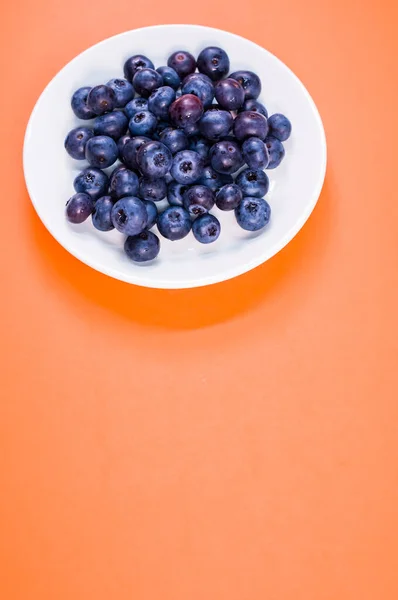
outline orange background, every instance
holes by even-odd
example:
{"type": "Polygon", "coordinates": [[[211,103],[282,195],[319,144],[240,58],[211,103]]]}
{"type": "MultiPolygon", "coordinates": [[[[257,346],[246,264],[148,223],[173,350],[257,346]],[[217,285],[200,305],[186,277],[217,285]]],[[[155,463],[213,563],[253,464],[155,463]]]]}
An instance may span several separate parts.
{"type": "Polygon", "coordinates": [[[199,2],[148,0],[144,3],[85,1],[25,0],[8,4],[1,21],[2,102],[1,121],[2,208],[0,267],[1,371],[0,402],[0,596],[2,600],[396,600],[398,596],[398,326],[397,67],[397,9],[393,1],[315,0],[244,1],[231,10],[209,0],[199,2]],[[223,28],[250,38],[278,55],[304,80],[319,107],[328,137],[329,163],[325,186],[314,214],[299,236],[275,258],[247,275],[214,287],[181,292],[145,290],[108,279],[76,261],[51,238],[34,214],[24,184],[20,158],[24,131],[33,104],[51,77],[76,54],[101,39],[129,28],[168,22],[194,22],[223,28]]]}

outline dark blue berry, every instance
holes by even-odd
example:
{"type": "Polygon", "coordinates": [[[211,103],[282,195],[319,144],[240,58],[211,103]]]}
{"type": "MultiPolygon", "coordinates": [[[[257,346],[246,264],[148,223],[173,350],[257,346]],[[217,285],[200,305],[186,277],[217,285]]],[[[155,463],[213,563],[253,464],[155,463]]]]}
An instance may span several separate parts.
{"type": "Polygon", "coordinates": [[[197,241],[204,244],[208,244],[216,241],[220,234],[221,230],[221,226],[219,221],[214,215],[208,214],[203,214],[196,219],[193,223],[192,227],[192,231],[194,236],[197,241]]]}
{"type": "Polygon", "coordinates": [[[119,199],[126,196],[135,196],[138,194],[139,184],[138,176],[132,171],[123,166],[119,166],[111,175],[109,187],[109,194],[115,199],[119,199]]]}
{"type": "Polygon", "coordinates": [[[159,238],[152,232],[148,231],[144,231],[138,235],[127,237],[124,246],[124,250],[127,256],[132,260],[136,262],[147,262],[155,259],[159,253],[160,249],[160,245],[159,238]]]}
{"type": "Polygon", "coordinates": [[[239,82],[231,78],[227,78],[216,83],[214,90],[215,92],[215,98],[220,106],[227,110],[234,111],[238,110],[243,105],[245,97],[245,93],[239,82]]]}
{"type": "Polygon", "coordinates": [[[228,211],[233,210],[239,205],[242,200],[243,196],[242,191],[238,185],[232,183],[225,185],[217,192],[216,197],[216,204],[219,209],[224,211],[228,211]]]}
{"type": "Polygon", "coordinates": [[[179,51],[175,52],[168,58],[167,65],[175,70],[181,79],[185,77],[189,74],[194,72],[196,68],[196,62],[194,57],[188,51],[179,51]]]}
{"type": "Polygon", "coordinates": [[[213,145],[210,151],[210,162],[213,169],[219,173],[231,175],[237,171],[243,166],[244,162],[239,146],[234,141],[224,140],[213,145]]]}
{"type": "Polygon", "coordinates": [[[168,185],[167,194],[167,198],[170,205],[179,206],[183,206],[183,196],[185,192],[189,189],[189,185],[182,184],[172,180],[168,185]]]}
{"type": "Polygon", "coordinates": [[[154,69],[154,65],[150,59],[143,55],[134,55],[126,60],[124,64],[124,74],[126,78],[131,83],[136,72],[144,68],[149,68],[154,69]]]}
{"type": "Polygon", "coordinates": [[[181,80],[177,72],[173,68],[166,66],[162,66],[157,68],[157,72],[161,74],[163,78],[164,85],[171,86],[175,91],[179,88],[181,84],[181,80]]]}
{"type": "Polygon", "coordinates": [[[197,96],[201,101],[204,107],[205,108],[209,107],[212,103],[214,96],[214,87],[212,81],[206,75],[199,73],[194,73],[187,76],[184,80],[182,87],[182,94],[192,94],[197,96]]]}
{"type": "Polygon", "coordinates": [[[248,166],[252,169],[263,169],[268,167],[269,161],[269,153],[267,148],[264,142],[258,138],[254,137],[250,137],[243,142],[242,148],[242,152],[244,159],[248,166]]]}
{"type": "Polygon", "coordinates": [[[89,93],[87,99],[87,107],[97,115],[101,115],[112,111],[116,106],[116,97],[115,93],[113,89],[106,85],[99,85],[92,88],[89,93]]]}
{"type": "Polygon", "coordinates": [[[268,136],[265,140],[265,144],[267,148],[269,155],[269,161],[267,169],[273,169],[279,166],[283,159],[285,155],[285,150],[282,142],[278,139],[272,136],[268,136]]]}
{"type": "Polygon", "coordinates": [[[147,110],[143,110],[135,113],[130,120],[128,126],[130,132],[132,136],[146,136],[150,137],[155,131],[157,126],[157,119],[154,114],[147,110]]]}
{"type": "Polygon", "coordinates": [[[183,196],[183,206],[189,213],[192,218],[196,218],[212,209],[214,205],[214,195],[212,191],[209,187],[202,185],[196,184],[186,190],[183,196]]]}
{"type": "Polygon", "coordinates": [[[268,118],[268,112],[265,106],[261,103],[254,99],[249,99],[244,101],[244,103],[242,107],[239,111],[239,112],[250,111],[254,112],[258,112],[264,116],[264,117],[268,118]]]}
{"type": "Polygon", "coordinates": [[[92,214],[92,222],[95,228],[101,231],[109,231],[115,228],[114,227],[111,217],[111,214],[114,203],[110,196],[104,196],[99,198],[95,204],[92,214]]]}
{"type": "Polygon", "coordinates": [[[106,195],[108,188],[109,180],[106,174],[98,168],[88,167],[76,176],[73,184],[76,192],[85,193],[89,195],[94,201],[100,197],[106,195]]]}
{"type": "Polygon", "coordinates": [[[233,124],[233,118],[230,112],[216,108],[211,108],[205,112],[199,123],[199,128],[202,135],[211,141],[217,141],[228,134],[233,124]]]}
{"type": "Polygon", "coordinates": [[[66,216],[69,222],[76,224],[79,224],[85,221],[91,214],[93,210],[94,206],[94,202],[88,194],[84,193],[76,193],[70,198],[66,204],[66,216]]]}
{"type": "Polygon", "coordinates": [[[204,168],[202,176],[199,179],[197,183],[199,183],[208,187],[215,193],[223,186],[230,183],[233,183],[233,179],[231,175],[225,174],[221,174],[217,172],[209,165],[204,168]]]}
{"type": "Polygon", "coordinates": [[[111,216],[114,227],[123,234],[128,235],[137,235],[145,229],[148,219],[146,208],[142,201],[136,197],[124,197],[117,201],[112,208],[111,216]]]}
{"type": "Polygon", "coordinates": [[[246,111],[238,114],[235,119],[234,124],[234,133],[236,138],[241,141],[250,137],[256,137],[262,140],[264,140],[268,133],[268,125],[267,120],[261,113],[252,111],[246,111]]]}
{"type": "Polygon", "coordinates": [[[245,100],[252,99],[257,99],[261,92],[261,81],[259,77],[254,73],[250,71],[245,70],[237,71],[230,75],[230,78],[234,79],[240,83],[244,90],[245,94],[245,100]]]}
{"type": "Polygon", "coordinates": [[[111,137],[116,141],[127,132],[128,120],[125,114],[121,111],[115,111],[113,112],[96,117],[93,127],[95,135],[102,135],[111,137]]]}
{"type": "Polygon", "coordinates": [[[149,98],[152,92],[163,85],[163,78],[158,72],[151,68],[143,68],[135,73],[133,80],[133,85],[136,92],[145,98],[149,98]]]}
{"type": "Polygon", "coordinates": [[[256,231],[261,229],[266,225],[267,225],[270,219],[271,211],[269,204],[263,198],[249,197],[245,197],[235,210],[236,219],[239,225],[244,229],[248,231],[256,231]]]}
{"type": "Polygon", "coordinates": [[[73,111],[78,118],[85,120],[91,119],[95,117],[96,113],[91,110],[87,105],[87,99],[92,87],[82,87],[75,91],[71,99],[71,106],[73,111]]]}
{"type": "Polygon", "coordinates": [[[88,140],[93,137],[94,134],[92,130],[86,127],[77,127],[69,132],[65,140],[64,145],[66,150],[71,157],[77,160],[85,160],[85,148],[88,140]]]}
{"type": "Polygon", "coordinates": [[[126,144],[131,140],[131,136],[128,134],[121,136],[117,142],[117,144],[119,155],[119,159],[122,160],[123,154],[123,149],[126,144]]]}
{"type": "Polygon", "coordinates": [[[107,136],[94,136],[88,140],[85,150],[85,157],[91,166],[99,168],[106,168],[112,165],[118,159],[118,149],[115,141],[111,138],[107,136]]]}
{"type": "Polygon", "coordinates": [[[171,174],[178,183],[189,185],[194,183],[203,175],[204,162],[201,156],[196,152],[189,150],[185,150],[177,153],[174,157],[171,169],[171,174]]]}
{"type": "Polygon", "coordinates": [[[114,78],[108,81],[107,85],[112,88],[115,94],[115,108],[122,108],[130,101],[134,98],[134,89],[131,83],[125,79],[114,78]]]}
{"type": "Polygon", "coordinates": [[[154,202],[150,200],[142,200],[147,212],[147,220],[146,229],[150,229],[156,224],[158,216],[158,212],[156,206],[154,202]]]}
{"type": "Polygon", "coordinates": [[[173,154],[183,150],[188,149],[189,143],[188,138],[182,129],[175,129],[168,127],[161,132],[159,137],[160,141],[168,147],[173,154]]]}
{"type": "Polygon", "coordinates": [[[144,98],[139,97],[134,99],[127,103],[125,107],[124,106],[124,111],[129,120],[130,119],[138,112],[140,112],[144,110],[148,110],[148,100],[144,98]]]}
{"type": "Polygon", "coordinates": [[[277,113],[270,116],[268,120],[269,130],[269,135],[273,136],[282,142],[287,140],[290,137],[292,128],[290,121],[284,115],[277,113]]]}
{"type": "Polygon", "coordinates": [[[160,179],[168,173],[172,164],[173,158],[170,150],[165,145],[158,141],[150,141],[140,147],[137,152],[136,159],[137,164],[142,174],[149,179],[160,179]]]}
{"type": "Polygon", "coordinates": [[[228,74],[230,65],[229,58],[225,51],[218,47],[208,47],[200,52],[197,62],[198,70],[208,76],[213,81],[217,81],[223,78],[228,74]]]}
{"type": "Polygon", "coordinates": [[[262,169],[245,169],[240,173],[236,179],[236,183],[240,188],[242,190],[243,196],[256,197],[261,198],[267,194],[269,189],[269,179],[262,169]]]}
{"type": "Polygon", "coordinates": [[[205,164],[208,164],[209,160],[210,142],[200,136],[192,136],[189,140],[189,149],[194,151],[198,153],[203,159],[205,164]]]}
{"type": "Polygon", "coordinates": [[[165,198],[167,194],[167,185],[164,178],[151,180],[144,177],[142,177],[139,186],[139,195],[141,199],[150,200],[156,202],[161,200],[165,198]]]}
{"type": "Polygon", "coordinates": [[[122,153],[122,159],[124,164],[130,169],[138,169],[136,158],[137,152],[142,145],[150,141],[150,138],[143,136],[137,136],[132,138],[123,146],[122,153]]]}
{"type": "Polygon", "coordinates": [[[160,119],[167,120],[169,115],[169,108],[172,103],[175,99],[175,93],[174,89],[168,86],[161,86],[153,92],[149,98],[148,103],[148,108],[154,115],[160,119]]]}
{"type": "Polygon", "coordinates": [[[179,240],[187,236],[191,229],[191,220],[188,212],[183,207],[177,206],[171,206],[158,216],[158,231],[166,238],[173,241],[179,240]]]}

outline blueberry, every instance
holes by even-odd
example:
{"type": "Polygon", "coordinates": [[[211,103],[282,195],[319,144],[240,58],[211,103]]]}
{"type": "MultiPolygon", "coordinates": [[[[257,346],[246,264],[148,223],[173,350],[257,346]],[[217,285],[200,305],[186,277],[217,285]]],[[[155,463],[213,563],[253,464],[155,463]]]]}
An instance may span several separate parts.
{"type": "Polygon", "coordinates": [[[196,182],[203,174],[204,162],[201,156],[196,152],[189,150],[185,150],[177,153],[174,157],[171,169],[171,173],[175,180],[179,183],[188,185],[196,182]]]}
{"type": "Polygon", "coordinates": [[[210,142],[200,136],[194,136],[189,139],[189,149],[194,151],[198,153],[203,159],[205,164],[208,164],[209,160],[210,142]]]}
{"type": "Polygon", "coordinates": [[[87,105],[89,109],[97,115],[101,115],[111,111],[115,108],[116,104],[116,96],[114,90],[110,87],[106,85],[99,85],[92,88],[89,93],[87,99],[87,105]]]}
{"type": "Polygon", "coordinates": [[[237,115],[234,122],[234,133],[236,138],[241,141],[250,137],[256,137],[264,140],[268,133],[268,125],[267,120],[263,115],[258,112],[250,111],[245,111],[237,115]]]}
{"type": "Polygon", "coordinates": [[[238,223],[242,228],[248,231],[256,231],[263,228],[269,222],[271,211],[269,204],[263,198],[249,197],[245,197],[235,210],[235,216],[238,223]]]}
{"type": "Polygon", "coordinates": [[[147,212],[147,220],[146,229],[150,229],[156,224],[158,216],[158,212],[156,206],[154,202],[150,200],[142,200],[147,212]]]}
{"type": "Polygon", "coordinates": [[[79,224],[85,221],[90,215],[94,207],[94,201],[88,194],[84,193],[76,193],[70,198],[66,204],[66,216],[69,222],[76,224],[79,224]]]}
{"type": "Polygon", "coordinates": [[[220,106],[227,110],[234,111],[238,110],[243,105],[245,97],[245,93],[239,82],[231,78],[227,78],[216,83],[214,90],[215,90],[215,98],[220,106]]]}
{"type": "Polygon", "coordinates": [[[125,79],[114,78],[108,81],[107,85],[113,89],[116,98],[115,105],[116,108],[122,108],[130,101],[134,98],[134,89],[131,83],[125,79]]]}
{"type": "Polygon", "coordinates": [[[182,184],[172,180],[168,185],[167,194],[167,198],[170,205],[179,206],[183,206],[183,196],[185,192],[189,189],[189,185],[182,184]]]}
{"type": "Polygon", "coordinates": [[[165,176],[170,169],[173,160],[171,152],[165,145],[158,141],[150,141],[140,147],[137,152],[136,161],[139,168],[142,174],[149,179],[159,179],[165,176]]]}
{"type": "Polygon", "coordinates": [[[150,141],[150,138],[143,136],[137,136],[130,139],[124,146],[122,150],[122,159],[124,164],[130,169],[138,169],[138,165],[136,161],[136,156],[137,152],[142,145],[150,141]]]}
{"type": "Polygon", "coordinates": [[[133,85],[136,92],[145,98],[149,98],[152,92],[163,85],[163,78],[158,72],[151,68],[143,68],[135,73],[133,80],[133,85]]]}
{"type": "Polygon", "coordinates": [[[163,120],[159,121],[156,129],[156,133],[159,135],[166,129],[170,129],[171,127],[171,123],[167,120],[163,120]]]}
{"type": "Polygon", "coordinates": [[[92,87],[82,87],[75,91],[71,99],[71,106],[74,113],[78,118],[85,120],[92,119],[97,115],[87,106],[87,99],[92,87]]]}
{"type": "Polygon", "coordinates": [[[211,189],[207,186],[196,184],[186,190],[183,196],[183,205],[193,219],[207,212],[213,208],[214,204],[214,195],[211,189]]]}
{"type": "Polygon", "coordinates": [[[263,169],[268,167],[269,161],[269,153],[267,148],[263,141],[258,138],[254,137],[250,137],[243,142],[242,149],[242,153],[246,163],[252,169],[263,169]]]}
{"type": "Polygon", "coordinates": [[[119,166],[111,175],[109,187],[109,193],[113,198],[118,199],[127,196],[136,196],[139,188],[139,182],[138,177],[135,172],[132,171],[123,166],[119,166]]]}
{"type": "Polygon", "coordinates": [[[193,222],[192,229],[193,234],[196,240],[201,243],[206,244],[211,243],[217,240],[220,234],[221,230],[221,226],[219,220],[213,215],[204,213],[200,216],[193,222]]]}
{"type": "Polygon", "coordinates": [[[106,168],[112,165],[118,159],[118,149],[115,141],[111,138],[107,136],[94,136],[88,140],[85,150],[85,157],[91,166],[99,168],[106,168]]]}
{"type": "Polygon", "coordinates": [[[133,82],[133,78],[137,71],[142,70],[140,69],[147,68],[154,69],[154,65],[150,59],[143,55],[134,55],[126,60],[124,64],[124,74],[126,78],[129,82],[133,82]]]}
{"type": "Polygon", "coordinates": [[[239,170],[243,166],[244,162],[239,146],[233,141],[226,140],[224,141],[220,141],[213,145],[210,151],[210,162],[213,169],[219,173],[226,174],[232,174],[239,170]]]}
{"type": "Polygon", "coordinates": [[[205,112],[199,123],[199,128],[202,135],[211,141],[217,141],[228,134],[233,124],[233,117],[229,111],[212,108],[205,112]]]}
{"type": "Polygon", "coordinates": [[[96,117],[93,127],[95,135],[102,135],[111,137],[116,141],[127,132],[128,120],[126,115],[121,111],[116,111],[96,117]]]}
{"type": "Polygon", "coordinates": [[[129,120],[130,119],[138,112],[140,112],[144,110],[148,110],[148,100],[144,98],[139,97],[134,99],[127,103],[125,107],[124,106],[124,111],[129,120]]]}
{"type": "Polygon", "coordinates": [[[191,220],[188,212],[183,207],[177,206],[171,206],[158,216],[158,231],[166,238],[173,241],[179,240],[187,236],[191,229],[191,220]]]}
{"type": "Polygon", "coordinates": [[[261,92],[261,81],[259,77],[254,73],[250,71],[245,70],[237,71],[230,75],[230,78],[234,79],[240,83],[244,90],[245,94],[245,100],[252,99],[257,99],[261,92]]]}
{"type": "Polygon", "coordinates": [[[152,232],[148,231],[144,231],[138,235],[127,237],[124,246],[124,250],[127,256],[132,260],[136,262],[146,262],[155,259],[159,253],[160,249],[160,245],[159,238],[152,232]]]}
{"type": "Polygon", "coordinates": [[[173,68],[166,66],[162,66],[156,69],[158,73],[162,74],[164,85],[172,87],[175,91],[179,88],[181,84],[181,80],[177,72],[173,68]]]}
{"type": "Polygon", "coordinates": [[[188,139],[186,135],[183,130],[179,129],[175,129],[168,127],[161,132],[159,137],[160,141],[168,147],[173,154],[180,151],[187,149],[189,145],[188,139]]]}
{"type": "Polygon", "coordinates": [[[184,127],[183,128],[184,133],[185,133],[188,138],[195,136],[197,136],[200,134],[199,125],[199,121],[198,121],[194,123],[190,123],[184,127]]]}
{"type": "Polygon", "coordinates": [[[217,81],[225,77],[229,73],[230,62],[228,56],[225,51],[217,47],[208,47],[200,52],[197,62],[198,70],[202,73],[206,74],[212,81],[217,81]]]}
{"type": "Polygon", "coordinates": [[[148,218],[145,206],[141,200],[136,197],[131,196],[122,198],[115,203],[112,209],[111,216],[114,227],[120,232],[126,235],[137,235],[145,229],[148,218]]]}
{"type": "Polygon", "coordinates": [[[230,183],[233,183],[233,179],[231,175],[221,174],[217,172],[209,165],[204,168],[202,176],[199,179],[197,183],[199,183],[208,187],[215,193],[223,186],[230,183]]]}
{"type": "Polygon", "coordinates": [[[99,198],[95,204],[92,214],[92,220],[93,226],[97,229],[101,231],[109,231],[115,228],[114,227],[111,217],[111,213],[114,203],[110,196],[104,196],[99,198]]]}
{"type": "Polygon", "coordinates": [[[228,211],[233,210],[239,205],[242,200],[243,196],[242,191],[238,185],[232,183],[225,185],[217,192],[216,199],[216,204],[219,209],[224,211],[228,211]]]}
{"type": "Polygon", "coordinates": [[[200,99],[202,103],[205,108],[209,107],[212,103],[214,96],[214,87],[212,81],[206,75],[199,73],[193,73],[185,78],[182,87],[182,95],[191,94],[195,95],[200,99]]]}
{"type": "Polygon", "coordinates": [[[265,144],[268,150],[270,159],[267,168],[269,169],[273,169],[279,166],[283,159],[285,155],[285,150],[283,145],[281,141],[276,138],[272,136],[268,136],[265,140],[265,144]]]}
{"type": "Polygon", "coordinates": [[[261,103],[254,99],[249,99],[244,101],[244,103],[242,107],[239,111],[239,112],[250,111],[254,112],[258,112],[264,116],[264,117],[268,118],[268,112],[265,106],[261,103]]]}
{"type": "Polygon", "coordinates": [[[260,169],[245,169],[240,173],[236,179],[236,183],[242,191],[244,197],[248,196],[261,198],[267,194],[269,187],[269,180],[267,175],[260,169]]]}
{"type": "Polygon", "coordinates": [[[85,148],[88,140],[93,137],[94,134],[92,130],[86,127],[77,127],[70,131],[67,136],[64,143],[65,148],[69,155],[73,158],[77,160],[85,160],[85,148]]]}
{"type": "Polygon", "coordinates": [[[73,184],[76,192],[85,193],[89,195],[94,201],[106,194],[108,188],[109,180],[106,174],[98,168],[88,167],[76,176],[73,184]]]}
{"type": "Polygon", "coordinates": [[[151,200],[155,202],[159,201],[165,198],[167,194],[167,185],[164,178],[151,180],[144,177],[140,180],[139,189],[139,195],[141,199],[147,200],[151,200]]]}
{"type": "Polygon", "coordinates": [[[183,78],[189,74],[194,72],[196,68],[196,62],[194,57],[188,51],[179,51],[175,52],[168,58],[167,65],[172,68],[176,71],[180,78],[183,78]]]}
{"type": "Polygon", "coordinates": [[[148,103],[148,108],[154,115],[160,119],[167,120],[169,115],[169,108],[172,103],[175,99],[175,93],[174,89],[168,86],[161,86],[153,92],[149,98],[148,103]]]}
{"type": "Polygon", "coordinates": [[[283,115],[278,113],[272,115],[268,120],[269,130],[269,134],[282,142],[285,141],[290,137],[292,128],[290,121],[283,115]]]}
{"type": "Polygon", "coordinates": [[[157,125],[157,120],[156,116],[147,110],[143,110],[135,113],[130,120],[128,126],[129,126],[129,130],[132,136],[151,136],[155,132],[157,125]]]}
{"type": "Polygon", "coordinates": [[[203,111],[203,105],[200,99],[196,96],[192,94],[185,94],[173,102],[170,107],[169,112],[170,117],[175,126],[184,128],[188,125],[196,122],[202,117],[203,111]]]}
{"type": "Polygon", "coordinates": [[[123,149],[126,144],[131,140],[131,136],[128,134],[121,136],[117,142],[118,151],[119,155],[119,159],[122,160],[123,154],[123,149]]]}

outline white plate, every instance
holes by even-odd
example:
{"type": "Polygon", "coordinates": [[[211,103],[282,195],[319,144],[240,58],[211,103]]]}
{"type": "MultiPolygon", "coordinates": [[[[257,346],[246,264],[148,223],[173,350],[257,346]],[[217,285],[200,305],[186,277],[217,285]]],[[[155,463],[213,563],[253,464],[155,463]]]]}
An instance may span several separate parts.
{"type": "Polygon", "coordinates": [[[184,288],[207,285],[231,278],[258,266],[282,249],[297,233],[311,214],[322,188],[326,166],[326,144],[323,126],[315,104],[299,79],[277,57],[250,41],[225,31],[194,25],[161,25],[127,32],[102,41],[76,57],[57,74],[42,93],[31,115],[24,142],[24,172],[29,193],[39,217],[55,239],[77,258],[97,270],[120,280],[148,287],[167,288],[184,288]],[[270,178],[270,190],[267,197],[272,209],[271,223],[263,231],[251,234],[239,228],[232,213],[214,211],[220,219],[223,230],[218,240],[209,246],[200,244],[190,235],[180,242],[171,242],[161,237],[161,253],[152,264],[141,265],[131,262],[123,253],[123,237],[117,232],[102,233],[94,229],[90,220],[79,226],[74,226],[65,221],[64,204],[74,192],[73,181],[77,173],[86,166],[85,161],[73,161],[64,151],[64,139],[68,131],[81,122],[74,115],[70,106],[71,95],[79,86],[103,84],[112,77],[123,76],[123,62],[131,55],[141,53],[148,56],[157,66],[166,65],[169,54],[179,49],[187,49],[195,55],[208,45],[222,46],[230,56],[231,70],[252,69],[262,78],[263,90],[260,98],[270,113],[279,112],[286,114],[293,124],[292,136],[285,145],[286,155],[280,167],[267,172],[270,178]]]}

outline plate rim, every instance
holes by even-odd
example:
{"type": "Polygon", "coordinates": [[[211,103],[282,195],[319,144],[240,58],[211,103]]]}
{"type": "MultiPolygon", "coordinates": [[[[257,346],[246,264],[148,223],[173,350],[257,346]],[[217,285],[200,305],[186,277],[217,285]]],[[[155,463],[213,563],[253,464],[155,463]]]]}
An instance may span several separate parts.
{"type": "Polygon", "coordinates": [[[23,168],[25,182],[29,196],[36,213],[47,230],[58,243],[73,256],[96,271],[108,276],[125,282],[143,287],[158,289],[186,289],[211,285],[232,279],[252,270],[269,260],[283,249],[300,231],[311,215],[319,199],[325,180],[327,165],[327,146],[325,130],[319,111],[311,95],[304,84],[288,65],[267,49],[245,37],[229,31],[197,24],[159,24],[129,30],[107,37],[92,45],[76,55],[61,68],[51,79],[40,94],[30,114],[25,132],[23,144],[23,168]],[[40,209],[30,182],[29,170],[27,166],[27,151],[33,120],[38,109],[42,98],[49,88],[53,86],[66,68],[83,55],[111,39],[126,37],[134,32],[152,29],[167,29],[176,27],[200,29],[209,32],[219,32],[243,40],[271,56],[297,80],[306,96],[318,125],[321,136],[323,159],[317,183],[304,211],[296,222],[281,239],[263,252],[259,252],[252,260],[233,267],[218,275],[205,276],[198,279],[173,280],[167,279],[157,279],[142,281],[139,276],[133,273],[128,277],[124,272],[112,267],[108,268],[85,255],[59,237],[40,209]]]}

